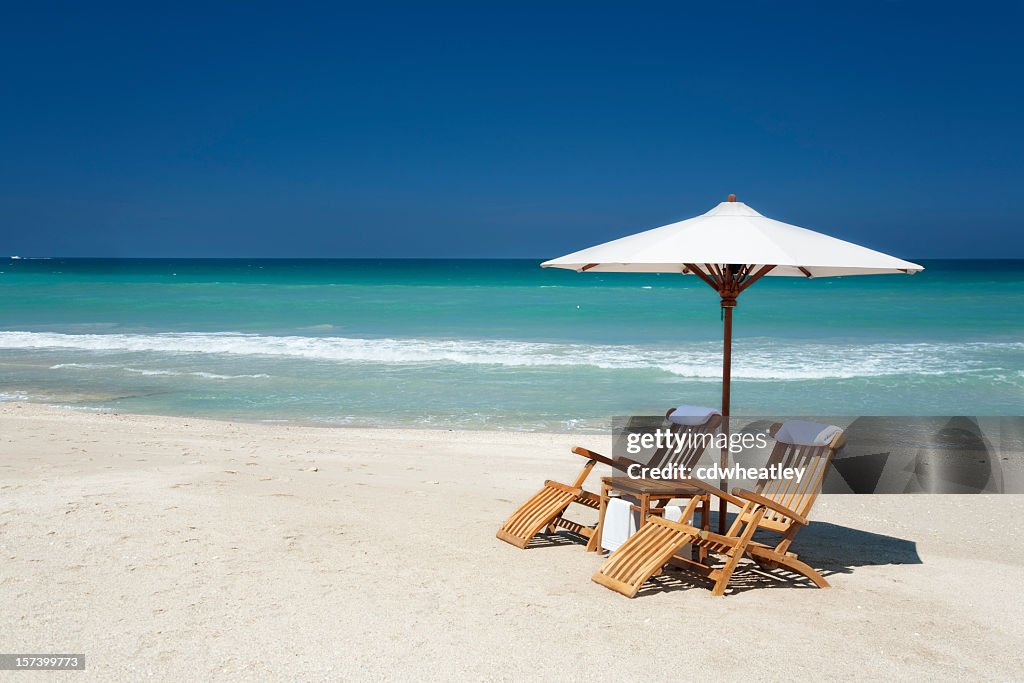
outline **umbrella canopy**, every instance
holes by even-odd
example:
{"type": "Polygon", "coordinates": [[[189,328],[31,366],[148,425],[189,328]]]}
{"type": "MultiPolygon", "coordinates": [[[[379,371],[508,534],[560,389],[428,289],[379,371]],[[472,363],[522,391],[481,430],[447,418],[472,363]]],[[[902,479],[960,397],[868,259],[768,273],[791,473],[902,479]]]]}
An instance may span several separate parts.
{"type": "MultiPolygon", "coordinates": [[[[791,276],[808,278],[838,276],[897,273],[911,274],[923,270],[922,266],[811,230],[769,219],[729,194],[728,199],[703,215],[610,241],[545,262],[541,266],[596,272],[636,272],[693,274],[718,291],[723,312],[723,360],[722,415],[730,415],[731,351],[733,310],[741,293],[763,276],[791,276]]],[[[719,530],[724,533],[726,502],[720,499],[719,530]]],[[[727,450],[722,450],[722,465],[727,463],[727,450]]]]}
{"type": "Polygon", "coordinates": [[[763,266],[774,266],[765,274],[771,276],[818,277],[894,273],[913,273],[924,269],[919,265],[814,231],[768,218],[731,196],[730,200],[723,202],[705,214],[594,246],[543,263],[542,267],[556,267],[580,271],[619,272],[688,273],[687,264],[695,264],[708,275],[713,272],[703,264],[739,264],[753,266],[750,272],[757,272],[763,266]]]}

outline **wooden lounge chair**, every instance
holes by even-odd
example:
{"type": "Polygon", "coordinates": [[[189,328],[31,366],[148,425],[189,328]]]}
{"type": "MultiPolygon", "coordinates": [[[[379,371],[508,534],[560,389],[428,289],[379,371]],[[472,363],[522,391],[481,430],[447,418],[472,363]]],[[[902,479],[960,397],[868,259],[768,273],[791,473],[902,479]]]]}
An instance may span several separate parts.
{"type": "MultiPolygon", "coordinates": [[[[696,479],[692,482],[709,494],[742,508],[725,536],[688,525],[653,516],[616,551],[609,556],[592,579],[596,582],[629,597],[634,597],[644,583],[668,564],[692,571],[713,581],[712,595],[723,595],[740,559],[746,556],[765,569],[782,569],[805,576],[820,588],[829,587],[827,581],[815,570],[801,561],[789,549],[798,531],[809,523],[807,516],[821,488],[821,483],[831,458],[845,443],[845,436],[839,431],[824,445],[803,445],[777,439],[768,463],[779,463],[784,467],[806,467],[802,480],[798,483],[793,479],[760,480],[753,491],[738,489],[729,494],[696,479]],[[724,555],[724,564],[716,568],[676,555],[688,542],[713,554],[724,555]],[[756,531],[772,532],[781,538],[772,546],[752,539],[756,531]]],[[[681,519],[688,519],[698,502],[695,497],[681,519]]],[[[770,428],[771,436],[778,436],[783,426],[777,423],[770,428]]]]}
{"type": "MultiPolygon", "coordinates": [[[[700,440],[688,439],[687,443],[694,445],[677,453],[667,449],[658,450],[647,464],[636,462],[628,458],[613,459],[581,447],[572,448],[573,453],[587,459],[581,471],[570,485],[549,480],[545,482],[543,488],[521,505],[504,523],[496,534],[497,538],[524,549],[537,534],[546,529],[548,533],[553,533],[560,527],[588,539],[594,535],[594,528],[565,519],[562,514],[574,503],[595,510],[600,508],[600,495],[583,489],[585,481],[597,463],[624,470],[634,463],[647,467],[663,467],[669,464],[676,464],[682,467],[692,468],[700,458],[705,448],[695,446],[700,440]]],[[[669,426],[677,433],[713,433],[721,423],[721,416],[711,414],[703,424],[681,426],[672,422],[669,426]]],[[[666,417],[673,413],[674,409],[667,412],[666,417]]]]}

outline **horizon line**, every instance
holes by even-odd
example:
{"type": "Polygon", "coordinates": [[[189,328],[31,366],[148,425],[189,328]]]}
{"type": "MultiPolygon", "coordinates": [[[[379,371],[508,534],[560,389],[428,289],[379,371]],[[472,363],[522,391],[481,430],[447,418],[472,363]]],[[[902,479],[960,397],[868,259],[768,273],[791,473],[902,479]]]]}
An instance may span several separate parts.
{"type": "MultiPolygon", "coordinates": [[[[443,261],[503,260],[508,261],[545,261],[555,257],[507,256],[332,256],[71,256],[61,255],[39,256],[27,256],[13,255],[6,257],[0,257],[0,261],[21,261],[67,259],[90,260],[250,260],[277,261],[299,260],[308,261],[443,261]]],[[[1024,256],[946,256],[914,257],[905,258],[926,261],[942,260],[947,261],[1024,261],[1024,256]]]]}

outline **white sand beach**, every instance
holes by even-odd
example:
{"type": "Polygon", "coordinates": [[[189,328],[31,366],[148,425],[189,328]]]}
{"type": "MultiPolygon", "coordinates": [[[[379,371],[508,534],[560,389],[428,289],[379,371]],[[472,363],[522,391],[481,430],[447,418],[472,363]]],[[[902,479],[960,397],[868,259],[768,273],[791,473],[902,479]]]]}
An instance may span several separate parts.
{"type": "Polygon", "coordinates": [[[567,540],[521,551],[493,538],[503,519],[547,478],[571,479],[583,461],[568,451],[575,443],[606,451],[608,439],[558,434],[337,429],[96,413],[10,403],[0,405],[0,650],[9,653],[85,653],[89,680],[152,680],[531,679],[672,680],[704,677],[901,679],[933,676],[1001,680],[1020,678],[1024,661],[1024,545],[1018,535],[1024,500],[1018,496],[822,496],[794,548],[811,564],[824,570],[833,587],[825,591],[741,569],[728,596],[713,599],[705,585],[671,573],[632,601],[589,581],[601,559],[567,540]]]}

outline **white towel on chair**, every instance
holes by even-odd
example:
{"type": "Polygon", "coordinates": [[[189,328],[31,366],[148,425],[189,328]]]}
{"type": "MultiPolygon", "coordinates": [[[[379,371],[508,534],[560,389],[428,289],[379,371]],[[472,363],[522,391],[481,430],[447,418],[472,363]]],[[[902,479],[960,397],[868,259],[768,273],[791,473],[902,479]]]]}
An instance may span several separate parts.
{"type": "Polygon", "coordinates": [[[632,501],[622,498],[609,498],[602,526],[601,541],[602,548],[614,552],[636,531],[639,514],[632,510],[632,501]]]}
{"type": "MultiPolygon", "coordinates": [[[[639,525],[639,511],[635,511],[631,507],[638,502],[631,497],[626,496],[621,498],[610,498],[605,513],[601,537],[601,548],[614,552],[632,535],[636,532],[639,525]]],[[[665,519],[672,521],[681,521],[683,509],[681,506],[666,506],[664,515],[665,519]]],[[[688,524],[690,520],[682,520],[688,524]]]]}
{"type": "MultiPolygon", "coordinates": [[[[670,521],[680,521],[686,524],[692,524],[692,518],[684,520],[682,518],[683,510],[683,506],[666,506],[664,516],[664,518],[670,521]]],[[[691,555],[691,544],[687,543],[675,554],[688,559],[691,555]]]]}
{"type": "MultiPolygon", "coordinates": [[[[664,518],[670,521],[681,521],[683,510],[683,506],[666,506],[665,509],[664,518]]],[[[689,519],[685,521],[689,524],[689,519]]]]}

